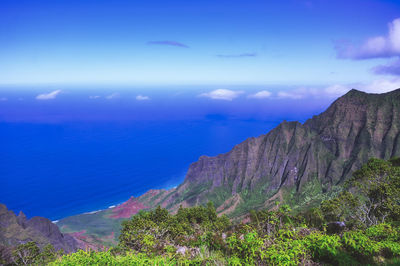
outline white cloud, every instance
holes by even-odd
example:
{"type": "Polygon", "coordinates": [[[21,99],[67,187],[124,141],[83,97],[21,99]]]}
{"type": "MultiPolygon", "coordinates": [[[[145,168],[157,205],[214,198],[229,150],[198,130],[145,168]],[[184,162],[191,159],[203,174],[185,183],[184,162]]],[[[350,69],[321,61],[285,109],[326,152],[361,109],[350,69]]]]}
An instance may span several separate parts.
{"type": "Polygon", "coordinates": [[[381,65],[379,65],[373,68],[372,70],[375,74],[386,75],[391,75],[400,76],[400,59],[395,60],[387,64],[381,65]]]}
{"type": "Polygon", "coordinates": [[[395,78],[391,79],[383,79],[375,80],[369,83],[361,83],[342,85],[335,85],[325,88],[320,95],[324,96],[333,96],[338,97],[343,95],[352,89],[355,89],[369,93],[384,93],[392,91],[400,88],[400,78],[395,78]]]}
{"type": "Polygon", "coordinates": [[[355,89],[369,93],[383,93],[395,90],[400,88],[400,78],[395,78],[391,79],[385,79],[375,80],[369,83],[342,84],[337,84],[323,88],[299,88],[291,90],[278,92],[277,95],[278,98],[294,99],[313,98],[336,98],[341,96],[345,94],[352,89],[355,89]]]}
{"type": "Polygon", "coordinates": [[[36,98],[38,100],[51,100],[56,98],[61,92],[61,90],[56,90],[51,92],[46,94],[47,93],[37,95],[36,98]]]}
{"type": "Polygon", "coordinates": [[[198,96],[201,97],[207,97],[211,99],[218,100],[224,100],[231,101],[236,98],[241,94],[244,92],[242,91],[234,91],[226,89],[218,89],[207,93],[203,93],[198,96]]]}
{"type": "Polygon", "coordinates": [[[376,80],[371,83],[367,84],[363,84],[360,86],[360,90],[371,93],[383,93],[391,91],[400,88],[400,78],[394,78],[392,79],[384,79],[376,80]]]}
{"type": "Polygon", "coordinates": [[[388,26],[389,30],[387,36],[378,36],[367,39],[361,46],[357,47],[349,43],[338,43],[336,46],[337,54],[339,58],[359,59],[380,58],[385,58],[389,57],[400,56],[400,17],[391,22],[388,26]]]}
{"type": "Polygon", "coordinates": [[[112,93],[112,94],[105,97],[105,98],[109,100],[119,98],[120,96],[120,94],[118,93],[112,93]]]}
{"type": "Polygon", "coordinates": [[[339,97],[347,93],[351,89],[356,87],[360,89],[360,84],[352,85],[348,85],[336,84],[327,87],[315,88],[310,87],[308,88],[297,88],[292,90],[286,91],[281,91],[277,93],[278,98],[295,99],[300,99],[313,97],[314,98],[322,98],[326,97],[331,98],[339,97]]]}
{"type": "Polygon", "coordinates": [[[279,91],[277,95],[279,99],[280,98],[298,99],[301,99],[305,97],[305,93],[302,91],[296,90],[292,90],[294,91],[279,91]]]}
{"type": "Polygon", "coordinates": [[[7,101],[9,99],[5,97],[1,97],[0,100],[1,101],[7,101]]]}
{"type": "Polygon", "coordinates": [[[142,101],[145,100],[150,100],[150,97],[141,95],[137,95],[136,98],[136,100],[142,101]]]}
{"type": "Polygon", "coordinates": [[[272,94],[271,92],[264,90],[262,91],[260,91],[254,94],[249,95],[248,98],[261,99],[270,98],[272,94]]]}
{"type": "Polygon", "coordinates": [[[97,95],[93,96],[89,96],[89,99],[98,99],[102,97],[100,96],[97,95]]]}
{"type": "Polygon", "coordinates": [[[351,88],[348,86],[337,84],[335,85],[334,85],[327,87],[323,90],[323,93],[329,96],[339,96],[343,95],[348,92],[351,88]]]}

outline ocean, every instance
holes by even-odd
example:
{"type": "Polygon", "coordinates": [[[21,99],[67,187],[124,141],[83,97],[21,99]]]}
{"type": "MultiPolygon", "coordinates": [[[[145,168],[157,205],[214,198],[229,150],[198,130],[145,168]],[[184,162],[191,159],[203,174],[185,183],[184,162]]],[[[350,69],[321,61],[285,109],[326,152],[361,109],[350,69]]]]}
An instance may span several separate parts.
{"type": "Polygon", "coordinates": [[[204,99],[195,98],[188,104],[188,97],[161,100],[152,94],[152,103],[139,103],[123,101],[113,104],[106,100],[93,104],[86,95],[83,100],[77,100],[82,94],[56,101],[39,102],[31,97],[22,101],[17,96],[7,95],[10,100],[0,103],[0,203],[6,204],[8,208],[16,212],[23,211],[28,217],[41,216],[54,220],[81,213],[104,209],[128,200],[130,196],[138,196],[150,189],[169,188],[179,185],[184,179],[188,167],[202,155],[212,156],[229,151],[234,146],[247,138],[265,134],[287,117],[291,120],[299,120],[303,122],[312,115],[324,110],[330,101],[321,102],[311,108],[308,102],[285,103],[267,102],[221,102],[204,99]]]}

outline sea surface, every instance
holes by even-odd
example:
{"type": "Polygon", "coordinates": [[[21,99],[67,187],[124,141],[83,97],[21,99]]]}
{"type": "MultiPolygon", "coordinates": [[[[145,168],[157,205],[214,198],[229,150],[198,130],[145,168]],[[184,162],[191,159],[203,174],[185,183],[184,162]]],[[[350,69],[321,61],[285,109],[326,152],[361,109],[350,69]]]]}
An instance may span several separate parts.
{"type": "Polygon", "coordinates": [[[318,114],[326,108],[331,101],[318,102],[311,107],[309,102],[293,101],[286,102],[275,100],[252,102],[243,97],[242,101],[215,101],[188,95],[169,98],[165,97],[165,93],[151,95],[150,101],[138,103],[123,95],[113,103],[103,95],[104,100],[95,103],[88,98],[93,92],[86,95],[66,93],[51,101],[41,102],[35,100],[33,92],[21,100],[22,91],[18,95],[6,94],[8,100],[0,103],[0,202],[17,213],[21,210],[29,217],[42,216],[55,220],[68,216],[107,208],[125,201],[132,196],[138,196],[150,189],[169,188],[179,185],[184,179],[188,167],[202,155],[212,156],[229,151],[234,146],[247,138],[265,134],[286,118],[303,122],[314,114],[318,114]]]}

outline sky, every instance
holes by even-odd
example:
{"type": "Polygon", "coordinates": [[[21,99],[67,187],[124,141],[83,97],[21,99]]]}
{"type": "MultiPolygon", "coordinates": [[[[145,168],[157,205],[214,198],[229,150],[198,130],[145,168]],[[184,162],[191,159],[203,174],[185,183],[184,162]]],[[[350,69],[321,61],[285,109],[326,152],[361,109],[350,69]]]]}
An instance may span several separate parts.
{"type": "MultiPolygon", "coordinates": [[[[392,0],[340,0],[336,1],[320,0],[285,0],[281,1],[241,0],[164,1],[158,0],[136,1],[71,0],[45,1],[1,0],[0,8],[0,86],[84,85],[147,86],[202,85],[217,85],[221,89],[229,89],[234,86],[247,85],[292,86],[296,89],[285,93],[298,94],[332,91],[342,92],[351,86],[372,91],[371,86],[379,86],[378,91],[394,89],[399,83],[400,67],[400,19],[400,2],[392,0]]],[[[59,94],[58,88],[54,87],[48,93],[59,94]]]]}
{"type": "MultiPolygon", "coordinates": [[[[82,197],[80,202],[72,200],[72,192],[59,192],[58,188],[76,189],[75,185],[56,183],[75,180],[86,188],[87,184],[80,178],[94,178],[105,169],[119,168],[121,177],[136,173],[131,166],[144,170],[155,169],[159,172],[157,167],[141,167],[146,158],[156,159],[163,165],[175,165],[180,176],[184,166],[202,154],[215,154],[223,152],[245,138],[265,133],[283,120],[303,122],[325,110],[335,99],[353,88],[371,93],[382,93],[400,88],[400,0],[105,0],[0,0],[0,128],[0,146],[7,148],[0,151],[1,173],[9,188],[7,205],[16,210],[23,209],[34,215],[40,215],[39,208],[54,212],[48,206],[49,202],[58,207],[69,207],[71,202],[77,206],[87,201],[87,194],[75,189],[75,195],[82,197]],[[159,144],[166,148],[164,153],[153,153],[159,144]],[[16,197],[13,193],[36,196],[27,198],[16,197]],[[85,163],[92,160],[95,168],[86,167],[85,163]],[[170,162],[180,155],[186,160],[170,162]],[[35,210],[29,207],[30,203],[40,206],[35,210]],[[126,155],[115,150],[130,150],[126,155]],[[127,145],[136,141],[139,146],[135,147],[127,145]],[[143,158],[134,164],[135,156],[143,158]],[[200,149],[189,150],[196,144],[200,149]],[[141,156],[147,152],[151,157],[141,156]],[[111,150],[103,149],[108,144],[111,150]],[[76,164],[84,167],[70,167],[76,164]],[[127,162],[120,167],[119,162],[127,162]]],[[[135,190],[112,179],[116,187],[126,189],[128,197],[135,190]]],[[[92,190],[94,195],[103,195],[102,190],[92,190]]],[[[95,210],[97,205],[90,205],[87,210],[95,210]]]]}

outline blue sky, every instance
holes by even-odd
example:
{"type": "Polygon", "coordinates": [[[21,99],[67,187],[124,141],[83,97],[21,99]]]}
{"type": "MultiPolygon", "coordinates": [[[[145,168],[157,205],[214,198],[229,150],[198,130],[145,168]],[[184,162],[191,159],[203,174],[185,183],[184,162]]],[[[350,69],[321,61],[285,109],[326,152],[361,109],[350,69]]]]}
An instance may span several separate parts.
{"type": "Polygon", "coordinates": [[[384,92],[400,88],[400,0],[189,0],[0,0],[0,122],[4,151],[0,154],[3,180],[8,186],[5,201],[14,210],[22,209],[32,215],[61,216],[60,207],[77,213],[106,206],[107,202],[117,202],[137,191],[141,183],[132,182],[131,174],[136,174],[142,182],[144,176],[159,178],[154,169],[168,179],[182,178],[183,168],[202,154],[215,154],[229,150],[233,145],[248,137],[263,134],[283,120],[297,120],[302,122],[323,111],[337,98],[353,88],[369,92],[384,92]],[[100,174],[111,173],[112,186],[97,181],[98,189],[91,187],[92,203],[88,201],[85,178],[91,183],[100,174]],[[118,175],[108,169],[121,169],[120,177],[128,176],[130,187],[124,178],[117,182],[118,175]],[[21,201],[18,193],[34,196],[21,201]],[[140,146],[124,145],[129,141],[140,146]],[[152,167],[144,167],[147,159],[152,167]],[[164,170],[172,166],[171,174],[164,170]],[[118,192],[121,198],[111,198],[118,192]],[[153,161],[161,164],[154,168],[153,161]],[[98,195],[105,197],[102,203],[98,195]]]}
{"type": "Polygon", "coordinates": [[[339,84],[367,84],[397,79],[396,72],[400,66],[396,60],[400,51],[379,53],[375,56],[359,56],[364,45],[375,36],[387,37],[391,23],[400,16],[400,4],[395,1],[370,0],[334,1],[320,0],[300,1],[296,0],[274,1],[161,1],[157,0],[141,1],[41,1],[1,0],[0,5],[0,85],[66,84],[163,85],[199,85],[208,84],[225,86],[242,85],[277,85],[302,86],[331,86],[339,84]]]}

